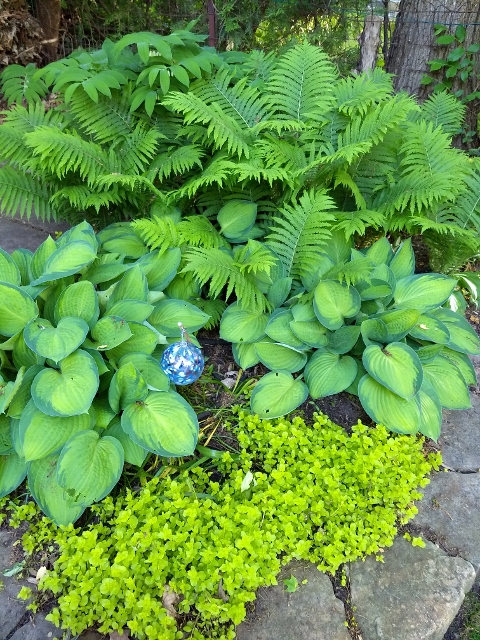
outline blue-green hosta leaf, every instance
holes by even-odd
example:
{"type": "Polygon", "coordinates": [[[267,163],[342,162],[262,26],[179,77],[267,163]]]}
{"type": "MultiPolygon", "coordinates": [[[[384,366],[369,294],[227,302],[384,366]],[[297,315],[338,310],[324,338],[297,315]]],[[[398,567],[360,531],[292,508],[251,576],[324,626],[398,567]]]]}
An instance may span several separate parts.
{"type": "Polygon", "coordinates": [[[78,350],[60,362],[60,370],[45,369],[36,375],[31,388],[32,399],[39,410],[51,416],[71,416],[87,413],[98,389],[99,383],[98,369],[92,357],[83,350],[78,350]]]}
{"type": "Polygon", "coordinates": [[[113,316],[118,316],[127,321],[143,322],[148,319],[154,309],[153,305],[147,302],[131,299],[123,299],[116,302],[109,307],[108,315],[113,316]]]}
{"type": "Polygon", "coordinates": [[[352,394],[358,396],[358,386],[361,380],[367,373],[361,361],[357,359],[355,359],[357,366],[357,372],[355,378],[350,386],[346,390],[347,392],[352,394]]]}
{"type": "Polygon", "coordinates": [[[82,514],[86,507],[81,503],[77,502],[58,484],[56,476],[58,455],[55,454],[46,458],[38,459],[28,464],[28,486],[30,491],[36,502],[47,517],[60,526],[65,526],[76,521],[82,514]]]}
{"type": "Polygon", "coordinates": [[[253,226],[255,222],[257,214],[257,206],[254,202],[243,200],[230,200],[221,208],[217,215],[217,220],[220,226],[220,231],[227,239],[240,237],[246,234],[253,226]]]}
{"type": "Polygon", "coordinates": [[[90,416],[86,414],[68,417],[55,417],[49,416],[39,411],[31,399],[23,411],[19,425],[19,436],[22,441],[22,449],[25,460],[30,461],[46,457],[59,451],[68,440],[75,434],[90,428],[90,416]]]}
{"type": "Polygon", "coordinates": [[[155,305],[154,310],[149,318],[149,323],[164,335],[176,337],[181,335],[181,331],[178,323],[182,323],[185,328],[188,332],[193,332],[203,327],[208,321],[210,316],[202,311],[197,307],[184,300],[170,299],[164,299],[155,305]]]}
{"type": "Polygon", "coordinates": [[[21,275],[19,269],[17,265],[10,255],[0,247],[0,281],[6,283],[14,285],[18,287],[22,285],[21,279],[21,275]]]}
{"type": "Polygon", "coordinates": [[[460,370],[465,380],[466,384],[471,385],[477,385],[477,378],[475,369],[471,360],[466,354],[452,350],[446,347],[442,351],[442,355],[455,364],[460,370]]]}
{"type": "Polygon", "coordinates": [[[285,370],[293,373],[302,369],[306,365],[307,357],[303,352],[283,344],[275,343],[263,339],[255,344],[255,349],[257,356],[264,365],[269,369],[275,371],[285,370]]]}
{"type": "Polygon", "coordinates": [[[326,280],[319,283],[315,289],[314,298],[314,308],[316,316],[322,325],[333,331],[340,328],[344,323],[345,318],[353,317],[360,310],[361,302],[360,296],[354,287],[343,284],[333,280],[326,280]]]}
{"type": "Polygon", "coordinates": [[[258,381],[253,390],[250,403],[252,413],[259,415],[263,419],[273,419],[288,414],[302,404],[308,398],[308,388],[300,378],[294,379],[290,372],[281,370],[279,371],[273,371],[265,375],[258,381]]]}
{"type": "Polygon", "coordinates": [[[11,337],[23,330],[27,323],[38,316],[39,311],[36,302],[27,294],[18,287],[11,284],[0,282],[0,335],[8,337],[11,337]]]}
{"type": "Polygon", "coordinates": [[[76,273],[90,264],[96,258],[96,250],[88,242],[82,241],[75,241],[55,250],[47,259],[43,273],[29,284],[33,286],[60,279],[76,273]]]}
{"type": "Polygon", "coordinates": [[[156,331],[140,323],[131,322],[129,325],[132,335],[130,338],[112,349],[105,352],[106,357],[110,360],[117,362],[124,356],[129,353],[144,353],[148,355],[152,354],[158,344],[160,344],[159,336],[156,331]]]}
{"type": "Polygon", "coordinates": [[[372,300],[384,298],[389,296],[393,293],[393,289],[388,282],[373,277],[369,282],[365,281],[356,284],[355,287],[359,294],[362,300],[372,300]]]}
{"type": "Polygon", "coordinates": [[[131,264],[124,264],[117,262],[104,262],[103,260],[106,256],[110,256],[112,254],[107,254],[98,257],[90,267],[84,273],[80,281],[87,281],[94,285],[107,283],[117,278],[131,268],[131,264]]]}
{"type": "Polygon", "coordinates": [[[107,427],[116,416],[118,412],[114,412],[111,407],[108,398],[108,394],[102,393],[97,395],[93,401],[89,411],[89,415],[92,426],[98,431],[107,427]]]}
{"type": "Polygon", "coordinates": [[[409,335],[419,340],[423,340],[445,345],[449,343],[450,339],[450,334],[447,326],[433,315],[428,313],[420,315],[416,324],[410,331],[409,335]]]}
{"type": "Polygon", "coordinates": [[[432,362],[443,352],[445,347],[443,345],[435,344],[431,344],[418,348],[416,351],[422,365],[427,363],[432,362]]]}
{"type": "Polygon", "coordinates": [[[436,392],[443,408],[450,409],[466,409],[471,407],[469,390],[464,378],[460,370],[453,362],[440,354],[434,361],[423,364],[424,374],[432,385],[436,392]]]}
{"type": "Polygon", "coordinates": [[[283,309],[275,312],[270,318],[265,329],[265,333],[273,340],[301,350],[305,348],[306,345],[293,332],[289,324],[293,321],[293,314],[287,309],[283,309]]]}
{"type": "Polygon", "coordinates": [[[42,275],[45,269],[48,258],[56,251],[58,247],[53,239],[49,235],[46,240],[39,246],[33,255],[29,265],[30,279],[29,278],[30,284],[42,275]]]}
{"type": "Polygon", "coordinates": [[[266,336],[265,331],[269,318],[268,314],[258,313],[241,308],[237,303],[234,303],[225,310],[220,323],[220,337],[224,340],[235,343],[252,343],[266,336]]]}
{"type": "Polygon", "coordinates": [[[81,241],[86,242],[92,246],[92,248],[96,251],[98,247],[98,240],[92,227],[88,222],[84,220],[60,235],[56,242],[58,247],[63,247],[75,241],[81,241]]]}
{"type": "Polygon", "coordinates": [[[456,285],[456,280],[440,274],[431,273],[409,276],[398,280],[394,296],[395,304],[395,308],[412,309],[417,309],[423,312],[429,311],[435,309],[440,306],[448,299],[456,285]]]}
{"type": "Polygon", "coordinates": [[[316,258],[316,262],[310,262],[305,265],[302,271],[301,280],[302,284],[307,291],[313,291],[319,283],[324,275],[330,271],[334,266],[333,262],[325,253],[319,253],[316,258]]]}
{"type": "Polygon", "coordinates": [[[363,353],[362,362],[368,373],[381,384],[406,400],[411,399],[419,390],[423,381],[423,374],[422,365],[415,351],[403,343],[396,342],[387,344],[384,348],[374,345],[368,346],[363,353]]]}
{"type": "Polygon", "coordinates": [[[34,365],[39,364],[43,365],[45,361],[45,358],[34,353],[26,344],[22,332],[14,343],[12,354],[13,363],[17,368],[21,368],[23,366],[28,368],[34,365]]]}
{"type": "Polygon", "coordinates": [[[10,453],[12,454],[0,456],[0,498],[2,498],[10,493],[22,483],[27,474],[27,465],[24,459],[19,457],[16,453],[10,453]]]}
{"type": "Polygon", "coordinates": [[[366,256],[376,265],[387,264],[392,260],[393,254],[392,248],[389,242],[386,237],[382,237],[367,249],[366,256]]]}
{"type": "Polygon", "coordinates": [[[83,319],[91,328],[98,319],[99,315],[99,311],[98,298],[93,284],[86,280],[77,282],[68,286],[59,296],[56,303],[54,311],[54,318],[56,323],[62,318],[71,316],[83,319]]]}
{"type": "Polygon", "coordinates": [[[157,254],[156,260],[146,274],[149,288],[152,291],[163,291],[171,282],[177,273],[181,259],[181,251],[179,247],[169,249],[160,256],[157,254]]]}
{"type": "Polygon", "coordinates": [[[132,440],[122,428],[120,418],[117,418],[109,424],[108,428],[104,431],[103,435],[113,437],[120,441],[124,450],[124,454],[125,462],[140,467],[143,463],[148,455],[148,451],[132,441],[132,440]]]}
{"type": "Polygon", "coordinates": [[[117,414],[127,406],[137,401],[141,401],[145,400],[148,394],[148,389],[147,384],[142,376],[132,363],[127,363],[120,367],[111,380],[109,390],[108,397],[111,408],[117,414]]]}
{"type": "MultiPolygon", "coordinates": [[[[32,259],[33,253],[27,249],[20,248],[15,250],[10,254],[16,265],[19,271],[21,278],[21,285],[28,285],[30,281],[29,268],[32,259]]],[[[2,280],[1,276],[0,280],[2,280]]]]}
{"type": "Polygon", "coordinates": [[[100,501],[110,492],[117,483],[122,473],[124,461],[124,451],[122,445],[116,438],[109,436],[101,437],[94,429],[75,434],[64,446],[59,456],[57,464],[57,480],[60,486],[78,502],[87,505],[100,501]]]}
{"type": "Polygon", "coordinates": [[[411,238],[406,239],[396,251],[394,256],[389,265],[397,280],[397,281],[406,277],[413,276],[415,268],[415,257],[412,246],[411,238]]]}
{"type": "Polygon", "coordinates": [[[95,349],[89,349],[84,346],[83,350],[91,356],[94,360],[98,370],[99,376],[101,376],[106,373],[110,370],[104,360],[101,354],[95,349]]]}
{"type": "Polygon", "coordinates": [[[83,319],[76,317],[66,317],[59,320],[57,327],[53,327],[48,320],[37,318],[29,322],[24,330],[24,339],[26,344],[33,352],[42,357],[49,358],[57,363],[65,358],[76,350],[84,341],[89,329],[88,325],[83,319]]]}
{"type": "Polygon", "coordinates": [[[109,315],[113,315],[110,309],[113,304],[121,300],[132,299],[146,302],[148,297],[148,286],[147,279],[139,265],[133,265],[123,276],[120,281],[116,284],[112,294],[109,299],[107,305],[107,310],[109,315]]]}
{"type": "Polygon", "coordinates": [[[366,345],[369,345],[388,342],[388,332],[385,324],[380,318],[371,318],[363,321],[360,326],[362,337],[366,345]]]}
{"type": "Polygon", "coordinates": [[[324,347],[328,343],[327,330],[315,317],[312,321],[302,321],[292,320],[289,324],[294,335],[303,343],[311,347],[318,348],[324,347]]]}
{"type": "Polygon", "coordinates": [[[417,399],[406,400],[389,390],[367,374],[360,381],[358,385],[358,395],[363,407],[368,415],[377,423],[382,425],[395,432],[413,434],[417,432],[420,425],[420,414],[419,405],[417,399]]]}
{"type": "Polygon", "coordinates": [[[118,363],[119,368],[120,368],[127,364],[131,363],[141,375],[147,385],[149,390],[162,391],[167,391],[170,387],[170,381],[168,377],[162,369],[158,360],[151,356],[143,353],[130,353],[122,357],[118,363]]]}
{"type": "Polygon", "coordinates": [[[328,334],[328,342],[326,347],[328,351],[337,354],[344,354],[349,352],[355,345],[360,335],[361,327],[356,325],[351,325],[347,326],[344,326],[334,332],[328,334]]]}
{"type": "Polygon", "coordinates": [[[262,293],[266,295],[271,287],[278,281],[284,279],[285,275],[285,268],[278,254],[269,247],[268,244],[263,244],[263,248],[269,252],[272,264],[269,272],[262,270],[252,275],[255,284],[262,293]]]}
{"type": "Polygon", "coordinates": [[[430,314],[446,326],[450,335],[450,339],[447,345],[452,350],[475,355],[480,354],[480,340],[476,333],[466,320],[457,313],[448,309],[437,309],[430,314]]]}
{"type": "Polygon", "coordinates": [[[467,306],[467,302],[462,292],[457,290],[453,292],[449,298],[443,306],[447,309],[462,315],[463,316],[465,314],[467,306]]]}
{"type": "Polygon", "coordinates": [[[268,300],[275,309],[281,306],[289,296],[292,286],[292,278],[288,277],[285,277],[278,280],[272,284],[268,291],[267,296],[268,300]]]}
{"type": "Polygon", "coordinates": [[[421,388],[416,397],[420,413],[420,419],[418,431],[424,435],[436,441],[440,435],[442,422],[442,408],[437,393],[427,378],[425,378],[421,388]]]}
{"type": "Polygon", "coordinates": [[[8,455],[15,452],[13,444],[11,432],[10,419],[5,415],[0,415],[0,455],[8,455]]]}
{"type": "Polygon", "coordinates": [[[344,390],[352,384],[357,374],[357,364],[355,360],[349,356],[340,357],[340,355],[318,349],[310,359],[305,369],[305,379],[309,389],[311,397],[315,399],[335,394],[344,390]]]}
{"type": "Polygon", "coordinates": [[[255,343],[232,343],[232,350],[234,359],[238,366],[242,369],[246,369],[256,365],[260,362],[255,349],[255,343]]]}
{"type": "Polygon", "coordinates": [[[91,333],[94,343],[88,343],[89,348],[95,348],[100,351],[110,350],[127,341],[133,334],[128,323],[121,317],[112,315],[108,315],[99,320],[92,329],[91,333]]]}
{"type": "Polygon", "coordinates": [[[387,331],[387,342],[397,342],[404,338],[412,328],[414,328],[421,314],[420,310],[414,309],[405,309],[401,310],[394,310],[378,313],[375,317],[382,320],[386,327],[387,331]]]}
{"type": "MultiPolygon", "coordinates": [[[[17,373],[15,381],[6,382],[0,382],[0,414],[6,413],[12,401],[14,400],[20,389],[22,384],[25,372],[25,367],[21,367],[17,373]]],[[[0,380],[2,379],[0,375],[0,380]]]]}
{"type": "Polygon", "coordinates": [[[174,392],[159,392],[151,391],[145,401],[133,403],[126,408],[121,417],[121,426],[130,438],[140,446],[158,455],[168,457],[180,457],[190,455],[194,452],[198,439],[198,422],[197,417],[191,406],[179,395],[174,392]]]}

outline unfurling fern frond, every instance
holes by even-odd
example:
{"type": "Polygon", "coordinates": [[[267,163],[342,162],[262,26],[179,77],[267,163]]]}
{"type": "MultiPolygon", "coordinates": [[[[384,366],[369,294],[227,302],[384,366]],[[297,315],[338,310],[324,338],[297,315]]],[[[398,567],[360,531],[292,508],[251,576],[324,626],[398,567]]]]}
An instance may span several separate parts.
{"type": "Polygon", "coordinates": [[[383,213],[377,211],[365,210],[359,210],[361,211],[343,212],[336,212],[337,223],[334,226],[335,229],[342,230],[345,234],[346,238],[349,239],[353,234],[364,235],[368,227],[372,227],[377,229],[383,225],[385,218],[383,213]]]}
{"type": "Polygon", "coordinates": [[[212,248],[226,247],[229,248],[229,244],[213,225],[207,217],[201,215],[187,216],[177,225],[177,229],[180,235],[182,243],[192,246],[201,246],[207,249],[212,248]]]}
{"type": "Polygon", "coordinates": [[[196,164],[201,170],[202,166],[201,159],[205,154],[199,146],[194,144],[190,144],[175,148],[169,148],[166,153],[162,153],[155,158],[150,165],[147,175],[153,180],[156,176],[161,181],[169,177],[173,174],[177,175],[186,173],[192,169],[196,164]]]}
{"type": "Polygon", "coordinates": [[[366,114],[370,107],[375,104],[381,102],[391,96],[393,89],[392,76],[380,69],[376,69],[372,74],[364,74],[353,77],[347,77],[336,83],[334,90],[334,96],[336,100],[336,104],[340,112],[351,116],[356,112],[360,114],[366,114]]]}
{"type": "Polygon", "coordinates": [[[334,103],[333,90],[333,85],[337,77],[335,68],[326,55],[318,46],[314,46],[305,42],[294,47],[281,56],[266,87],[266,91],[270,107],[276,118],[304,122],[311,120],[323,120],[325,112],[329,110],[334,103]]]}
{"type": "Polygon", "coordinates": [[[258,288],[250,274],[242,272],[231,253],[221,249],[191,248],[185,253],[186,264],[182,272],[193,272],[196,278],[203,286],[209,282],[209,297],[216,299],[225,289],[225,297],[226,301],[233,292],[242,308],[249,308],[258,312],[263,312],[269,308],[269,302],[258,288]]]}
{"type": "Polygon", "coordinates": [[[336,208],[333,200],[322,190],[315,193],[313,190],[303,194],[298,202],[294,202],[280,210],[281,216],[274,216],[270,234],[266,238],[268,244],[279,256],[285,267],[287,276],[300,280],[304,272],[308,271],[308,265],[314,262],[319,249],[327,242],[331,235],[331,227],[336,217],[327,211],[336,208]]]}
{"type": "Polygon", "coordinates": [[[196,306],[210,316],[208,322],[204,325],[204,329],[213,329],[218,325],[227,306],[225,302],[219,299],[211,300],[205,300],[201,298],[190,299],[191,304],[196,306]]]}
{"type": "Polygon", "coordinates": [[[57,219],[57,213],[55,208],[50,202],[52,191],[44,178],[37,178],[32,175],[8,166],[0,167],[0,209],[5,215],[14,217],[17,213],[22,217],[26,216],[28,220],[33,213],[38,218],[44,220],[57,219]]]}
{"type": "Polygon", "coordinates": [[[159,255],[162,255],[169,247],[178,247],[181,243],[181,236],[174,222],[168,216],[163,217],[155,217],[152,219],[144,219],[134,220],[131,224],[135,231],[150,249],[150,250],[159,249],[159,255]]]}
{"type": "Polygon", "coordinates": [[[422,105],[420,115],[422,119],[432,123],[434,127],[441,127],[446,134],[452,136],[460,132],[464,119],[466,107],[456,97],[449,93],[445,92],[433,93],[422,105]]]}

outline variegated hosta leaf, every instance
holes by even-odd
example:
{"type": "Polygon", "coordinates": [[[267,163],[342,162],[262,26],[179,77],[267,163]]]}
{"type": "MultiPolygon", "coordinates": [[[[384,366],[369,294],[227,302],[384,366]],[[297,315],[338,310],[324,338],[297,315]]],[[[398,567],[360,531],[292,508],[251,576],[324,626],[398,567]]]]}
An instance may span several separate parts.
{"type": "Polygon", "coordinates": [[[423,364],[424,374],[435,390],[442,406],[447,409],[466,409],[471,407],[469,390],[464,378],[459,368],[450,360],[441,355],[431,362],[423,364]]]}
{"type": "Polygon", "coordinates": [[[59,320],[57,327],[54,327],[48,320],[37,318],[29,322],[25,328],[23,336],[27,346],[38,355],[52,360],[57,363],[65,358],[76,350],[84,341],[89,330],[88,324],[83,319],[75,317],[66,317],[59,320]]]}
{"type": "Polygon", "coordinates": [[[265,331],[269,318],[268,314],[255,312],[241,308],[237,303],[233,303],[225,311],[222,317],[220,325],[220,337],[224,340],[234,343],[253,343],[265,336],[265,331]]]}
{"type": "Polygon", "coordinates": [[[311,397],[315,399],[335,394],[347,389],[354,381],[357,373],[357,363],[351,356],[341,356],[337,354],[322,350],[317,350],[309,361],[305,369],[305,379],[309,389],[311,397]]]}
{"type": "Polygon", "coordinates": [[[411,309],[417,309],[423,312],[435,309],[440,306],[448,299],[456,285],[456,280],[440,274],[432,273],[409,276],[398,280],[394,295],[395,305],[396,308],[411,309]]]}
{"type": "Polygon", "coordinates": [[[0,282],[0,335],[8,337],[11,337],[23,330],[29,321],[37,317],[39,312],[36,302],[26,293],[16,286],[8,283],[0,282]]]}
{"type": "Polygon", "coordinates": [[[422,365],[415,351],[406,345],[398,342],[388,344],[382,348],[373,344],[369,346],[364,350],[362,361],[369,374],[385,387],[403,398],[410,400],[419,390],[423,381],[423,374],[422,365]]]}
{"type": "Polygon", "coordinates": [[[295,379],[288,371],[272,371],[261,378],[254,388],[251,397],[251,411],[264,419],[271,419],[285,415],[295,409],[307,399],[308,395],[308,389],[304,382],[299,378],[295,379]]]}
{"type": "Polygon", "coordinates": [[[319,321],[327,328],[333,331],[340,328],[344,323],[345,318],[354,317],[360,309],[361,301],[359,294],[354,287],[343,284],[333,280],[326,280],[319,283],[315,289],[314,296],[314,307],[315,313],[319,321]]]}

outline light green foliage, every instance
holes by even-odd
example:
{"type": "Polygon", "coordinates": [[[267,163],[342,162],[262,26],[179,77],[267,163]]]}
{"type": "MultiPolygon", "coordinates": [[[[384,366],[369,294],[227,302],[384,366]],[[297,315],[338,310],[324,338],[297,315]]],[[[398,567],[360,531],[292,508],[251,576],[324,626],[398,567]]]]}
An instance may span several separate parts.
{"type": "Polygon", "coordinates": [[[358,423],[350,436],[322,415],[316,415],[310,427],[300,418],[267,421],[240,411],[236,431],[242,454],[236,460],[227,452],[217,466],[224,478],[221,483],[212,480],[200,467],[174,477],[152,480],[138,493],[129,492],[115,501],[110,497],[92,508],[96,519],[83,530],[73,528],[55,529],[46,519],[38,521],[23,538],[26,550],[33,551],[40,544],[58,543],[61,552],[54,568],[41,582],[41,589],[51,589],[58,599],[58,606],[48,618],[75,633],[95,624],[105,633],[127,627],[139,640],[158,638],[174,640],[184,632],[199,640],[207,638],[234,639],[234,625],[245,619],[246,604],[254,600],[257,588],[273,584],[281,567],[293,558],[314,561],[321,570],[334,573],[342,564],[381,551],[392,544],[398,521],[405,523],[417,513],[412,501],[421,497],[416,487],[428,484],[427,474],[441,462],[438,453],[425,457],[422,451],[423,439],[389,434],[383,427],[370,428],[358,423]],[[173,618],[166,610],[169,600],[178,616],[173,618]]]}
{"type": "MultiPolygon", "coordinates": [[[[351,244],[337,233],[308,266],[309,273],[303,271],[301,283],[290,279],[286,294],[272,313],[261,310],[243,311],[238,301],[227,308],[221,320],[220,336],[234,344],[234,357],[239,367],[246,368],[261,363],[272,371],[257,383],[251,398],[251,409],[264,418],[277,417],[293,410],[304,401],[308,392],[314,399],[338,393],[345,390],[358,395],[363,407],[373,420],[394,431],[405,433],[420,432],[436,440],[440,434],[443,408],[457,409],[470,407],[468,385],[476,382],[468,354],[480,354],[480,341],[466,320],[451,308],[456,280],[436,273],[414,275],[415,261],[410,239],[406,241],[394,251],[384,236],[363,252],[354,250],[351,244]],[[294,379],[291,374],[304,369],[304,374],[294,379]]],[[[285,267],[290,263],[290,257],[277,248],[285,267]]]]}
{"type": "Polygon", "coordinates": [[[56,241],[49,237],[35,252],[0,252],[0,294],[2,298],[0,313],[0,495],[4,496],[14,490],[27,476],[30,491],[45,513],[58,524],[67,524],[76,520],[89,505],[100,500],[112,490],[122,474],[124,462],[142,465],[148,451],[167,457],[178,457],[193,454],[198,436],[198,421],[195,413],[185,400],[173,391],[158,362],[165,344],[179,336],[178,320],[193,332],[205,325],[211,316],[185,300],[166,299],[162,290],[176,275],[180,259],[171,259],[171,252],[149,251],[127,223],[114,225],[95,235],[91,226],[85,222],[68,231],[56,241]]]}

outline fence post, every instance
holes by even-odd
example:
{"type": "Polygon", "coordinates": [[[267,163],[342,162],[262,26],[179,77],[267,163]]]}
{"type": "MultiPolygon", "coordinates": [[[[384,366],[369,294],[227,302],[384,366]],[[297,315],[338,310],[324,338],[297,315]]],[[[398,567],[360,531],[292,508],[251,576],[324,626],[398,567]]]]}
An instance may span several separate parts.
{"type": "Polygon", "coordinates": [[[215,47],[216,43],[216,10],[214,0],[207,0],[207,6],[209,29],[209,46],[215,47]]]}

